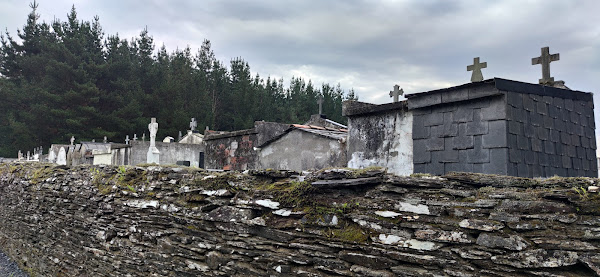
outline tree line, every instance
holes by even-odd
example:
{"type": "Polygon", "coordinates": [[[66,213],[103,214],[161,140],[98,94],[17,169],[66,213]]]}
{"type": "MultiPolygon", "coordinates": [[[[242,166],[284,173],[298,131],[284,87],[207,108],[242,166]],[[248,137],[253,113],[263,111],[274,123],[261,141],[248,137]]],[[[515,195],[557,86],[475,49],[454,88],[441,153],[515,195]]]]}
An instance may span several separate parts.
{"type": "Polygon", "coordinates": [[[22,30],[17,31],[18,40],[6,31],[0,37],[0,156],[14,157],[19,149],[26,151],[38,146],[48,147],[51,143],[67,143],[72,135],[79,140],[101,140],[105,135],[111,141],[122,142],[126,135],[145,133],[151,117],[156,117],[160,125],[158,137],[175,136],[188,128],[190,118],[196,118],[200,129],[208,125],[210,129],[227,131],[252,128],[254,121],[261,120],[288,123],[302,123],[318,112],[317,100],[320,94],[324,96],[323,111],[330,119],[344,123],[346,119],[341,116],[341,101],[356,98],[352,89],[347,94],[339,85],[335,86],[324,83],[317,87],[309,80],[293,77],[286,88],[283,80],[251,74],[249,64],[240,57],[232,59],[228,66],[216,59],[209,40],[204,40],[200,49],[194,55],[189,47],[169,53],[165,46],[155,49],[153,38],[145,28],[137,37],[127,40],[117,34],[105,36],[97,16],[91,21],[79,21],[74,5],[64,22],[56,19],[51,23],[40,22],[35,1],[30,5],[32,9],[22,30]]]}

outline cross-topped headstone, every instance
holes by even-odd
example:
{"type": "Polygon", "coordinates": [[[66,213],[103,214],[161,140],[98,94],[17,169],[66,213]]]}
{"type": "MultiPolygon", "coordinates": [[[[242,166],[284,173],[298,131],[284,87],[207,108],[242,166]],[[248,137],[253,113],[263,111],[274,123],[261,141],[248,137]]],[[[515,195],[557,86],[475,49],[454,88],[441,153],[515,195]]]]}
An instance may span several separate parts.
{"type": "Polygon", "coordinates": [[[487,62],[480,63],[480,57],[475,57],[473,60],[473,65],[468,65],[467,67],[467,71],[472,71],[471,82],[476,82],[483,81],[483,76],[481,70],[483,68],[487,68],[487,62]]]}
{"type": "Polygon", "coordinates": [[[192,118],[190,123],[189,125],[191,130],[194,131],[197,126],[197,122],[196,122],[195,118],[192,118]]]}
{"type": "Polygon", "coordinates": [[[542,79],[539,79],[539,83],[545,85],[552,85],[554,82],[554,78],[550,76],[550,62],[560,60],[559,53],[555,54],[549,54],[549,47],[542,47],[541,50],[541,57],[532,58],[532,65],[541,64],[542,68],[542,79]]]}
{"type": "Polygon", "coordinates": [[[322,106],[324,99],[323,94],[319,94],[318,97],[317,103],[319,106],[319,114],[323,114],[322,110],[322,106]]]}
{"type": "Polygon", "coordinates": [[[137,134],[134,134],[133,139],[133,141],[137,141],[138,137],[137,139],[137,134]]]}
{"type": "Polygon", "coordinates": [[[129,135],[126,135],[126,137],[125,141],[128,146],[130,140],[129,138],[129,135]]]}
{"type": "Polygon", "coordinates": [[[401,90],[398,84],[394,85],[394,90],[389,92],[390,97],[393,97],[393,101],[394,103],[399,102],[399,96],[403,95],[404,92],[402,88],[401,90]]]}
{"type": "Polygon", "coordinates": [[[71,145],[74,145],[75,139],[73,135],[70,140],[71,145]]]}

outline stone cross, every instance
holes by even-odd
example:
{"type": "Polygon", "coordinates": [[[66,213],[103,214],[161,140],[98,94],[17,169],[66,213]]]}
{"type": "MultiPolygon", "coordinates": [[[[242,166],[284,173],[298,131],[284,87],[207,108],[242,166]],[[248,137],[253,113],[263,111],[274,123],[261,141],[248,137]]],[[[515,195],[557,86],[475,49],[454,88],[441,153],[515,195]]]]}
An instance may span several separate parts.
{"type": "Polygon", "coordinates": [[[23,155],[21,150],[19,150],[18,153],[18,160],[22,160],[23,159],[23,155]]]}
{"type": "Polygon", "coordinates": [[[147,163],[153,163],[160,164],[159,160],[160,152],[156,147],[156,141],[155,143],[158,126],[159,128],[157,121],[156,123],[156,118],[151,118],[151,122],[148,126],[148,127],[150,134],[150,145],[147,154],[147,163]]]}
{"type": "Polygon", "coordinates": [[[107,143],[107,136],[104,136],[103,141],[103,143],[107,143]]]}
{"type": "Polygon", "coordinates": [[[475,57],[473,60],[473,65],[468,65],[467,67],[467,71],[472,71],[471,82],[476,82],[483,81],[483,76],[481,70],[481,69],[486,68],[487,68],[487,62],[480,63],[480,57],[475,57]]]}
{"type": "Polygon", "coordinates": [[[394,86],[394,90],[389,92],[390,97],[393,97],[393,101],[394,103],[399,102],[399,96],[403,95],[403,89],[399,89],[401,88],[397,84],[395,85],[394,86]]]}
{"type": "Polygon", "coordinates": [[[75,139],[73,135],[70,140],[71,145],[74,145],[75,139]]]}
{"type": "Polygon", "coordinates": [[[30,151],[27,151],[27,161],[29,161],[31,156],[30,151]]]}
{"type": "Polygon", "coordinates": [[[129,138],[129,135],[126,135],[126,137],[125,141],[128,146],[130,140],[129,138]]]}
{"type": "Polygon", "coordinates": [[[550,76],[550,62],[559,60],[559,53],[555,54],[549,54],[549,47],[542,47],[541,50],[541,57],[532,58],[532,65],[541,64],[542,68],[542,79],[538,79],[540,84],[545,84],[552,85],[554,82],[554,78],[550,76]]]}
{"type": "Polygon", "coordinates": [[[319,114],[323,114],[322,111],[322,106],[324,99],[323,94],[319,94],[318,97],[317,103],[319,106],[319,114]]]}
{"type": "Polygon", "coordinates": [[[178,140],[179,142],[182,138],[182,133],[183,132],[179,131],[178,136],[178,140]]]}
{"type": "Polygon", "coordinates": [[[193,131],[195,130],[197,126],[197,122],[196,122],[195,118],[192,118],[190,123],[189,125],[191,130],[193,131]]]}
{"type": "Polygon", "coordinates": [[[134,134],[133,139],[133,141],[137,141],[138,137],[137,139],[137,134],[134,134]]]}

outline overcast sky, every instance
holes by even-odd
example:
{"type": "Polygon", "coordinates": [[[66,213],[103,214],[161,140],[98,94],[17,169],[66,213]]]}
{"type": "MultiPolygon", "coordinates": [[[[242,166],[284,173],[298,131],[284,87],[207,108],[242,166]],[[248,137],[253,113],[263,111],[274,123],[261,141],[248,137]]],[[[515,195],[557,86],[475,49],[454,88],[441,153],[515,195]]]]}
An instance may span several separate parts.
{"type": "MultiPolygon", "coordinates": [[[[470,81],[470,73],[465,70],[476,56],[489,65],[483,71],[484,78],[497,77],[533,83],[537,83],[541,75],[540,65],[531,66],[531,58],[539,56],[541,47],[549,46],[551,54],[560,52],[560,61],[551,63],[551,73],[555,80],[564,80],[571,89],[600,93],[600,1],[543,0],[537,1],[512,0],[504,1],[356,1],[352,0],[334,1],[311,0],[295,1],[231,1],[102,0],[38,0],[40,19],[50,23],[54,17],[65,21],[72,5],[75,5],[80,20],[90,21],[97,14],[106,35],[118,33],[122,38],[130,38],[138,35],[146,25],[158,49],[163,43],[169,51],[189,46],[195,54],[204,39],[209,39],[218,58],[227,65],[232,58],[241,57],[249,63],[254,74],[258,73],[263,77],[283,77],[287,84],[292,76],[310,78],[316,85],[321,83],[340,84],[346,91],[353,87],[361,101],[376,103],[390,102],[389,91],[398,83],[408,94],[463,84],[470,81]]],[[[27,0],[0,0],[0,25],[16,37],[16,30],[22,28],[30,11],[27,0]]],[[[596,95],[596,108],[600,106],[596,95]]]]}

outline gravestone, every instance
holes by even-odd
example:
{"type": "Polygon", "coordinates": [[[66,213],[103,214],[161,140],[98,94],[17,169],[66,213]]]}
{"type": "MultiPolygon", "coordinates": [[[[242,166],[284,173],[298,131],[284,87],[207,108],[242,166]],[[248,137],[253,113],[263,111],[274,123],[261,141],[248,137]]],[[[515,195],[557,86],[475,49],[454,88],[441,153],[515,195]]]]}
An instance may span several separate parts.
{"type": "Polygon", "coordinates": [[[393,101],[394,103],[399,102],[399,96],[403,95],[404,92],[402,88],[401,90],[400,88],[397,84],[395,85],[394,86],[394,90],[392,91],[390,91],[390,97],[393,97],[393,101]]]}
{"type": "Polygon", "coordinates": [[[156,147],[156,135],[158,128],[158,123],[156,122],[156,118],[152,118],[150,123],[149,123],[148,127],[150,134],[150,145],[147,154],[147,163],[153,163],[160,164],[160,152],[156,147]]]}
{"type": "Polygon", "coordinates": [[[66,151],[64,147],[61,147],[60,149],[56,160],[56,164],[61,165],[66,165],[67,163],[67,158],[66,151]]]}
{"type": "Polygon", "coordinates": [[[18,160],[22,160],[23,158],[23,154],[21,150],[19,150],[18,153],[18,160]]]}
{"type": "Polygon", "coordinates": [[[471,65],[467,66],[467,71],[472,71],[471,82],[476,82],[483,81],[483,76],[481,70],[483,68],[487,68],[487,62],[480,63],[480,59],[479,57],[475,57],[473,61],[473,65],[471,65]]]}
{"type": "Polygon", "coordinates": [[[178,139],[177,140],[178,142],[181,141],[182,137],[182,133],[180,130],[178,134],[178,139]]]}
{"type": "Polygon", "coordinates": [[[125,138],[126,145],[129,145],[129,140],[130,142],[129,135],[126,135],[126,140],[125,138]]]}
{"type": "Polygon", "coordinates": [[[56,155],[54,152],[55,151],[50,150],[49,153],[48,157],[48,161],[51,163],[55,163],[56,161],[57,156],[56,155]]]}
{"type": "Polygon", "coordinates": [[[137,134],[134,134],[133,141],[137,141],[138,137],[137,139],[137,134]]]}
{"type": "Polygon", "coordinates": [[[559,54],[549,54],[549,47],[542,47],[541,50],[541,57],[532,58],[532,65],[541,64],[542,68],[542,79],[539,79],[539,84],[546,85],[553,85],[554,81],[554,78],[550,76],[550,63],[553,61],[558,61],[560,58],[559,54]]]}
{"type": "Polygon", "coordinates": [[[107,143],[107,138],[108,137],[104,136],[103,141],[103,143],[107,143]]]}
{"type": "Polygon", "coordinates": [[[31,156],[30,151],[27,151],[27,160],[28,162],[31,158],[31,156]]]}
{"type": "Polygon", "coordinates": [[[142,136],[142,141],[145,142],[145,131],[142,136]]]}
{"type": "Polygon", "coordinates": [[[72,136],[70,140],[70,141],[71,144],[69,144],[73,146],[75,141],[75,140],[74,136],[72,136]]]}

